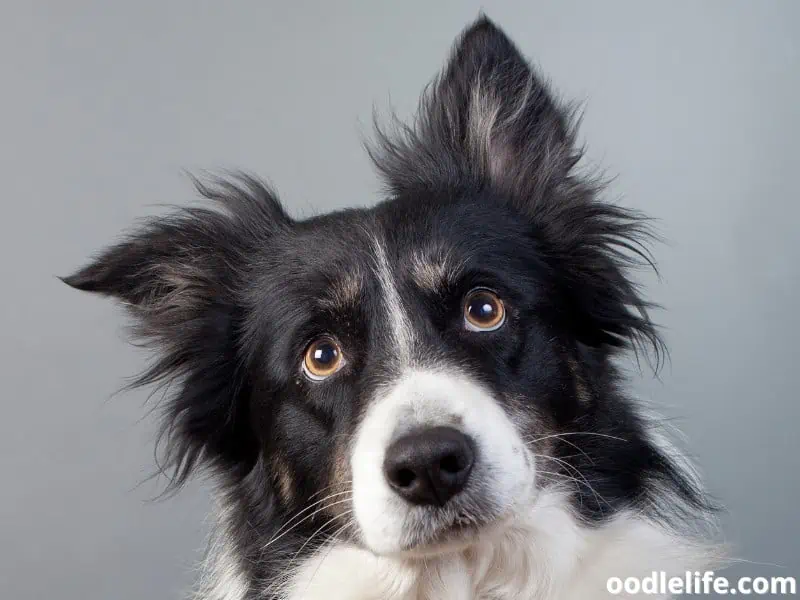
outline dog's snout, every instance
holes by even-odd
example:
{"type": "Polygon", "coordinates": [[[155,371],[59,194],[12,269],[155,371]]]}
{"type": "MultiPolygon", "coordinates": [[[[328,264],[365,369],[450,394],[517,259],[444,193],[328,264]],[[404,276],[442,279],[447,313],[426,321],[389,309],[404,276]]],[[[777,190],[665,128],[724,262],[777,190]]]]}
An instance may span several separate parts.
{"type": "Polygon", "coordinates": [[[475,458],[474,445],[471,439],[461,432],[451,427],[434,427],[404,435],[391,444],[387,451],[384,463],[384,475],[395,492],[412,504],[442,506],[466,486],[475,458]]]}

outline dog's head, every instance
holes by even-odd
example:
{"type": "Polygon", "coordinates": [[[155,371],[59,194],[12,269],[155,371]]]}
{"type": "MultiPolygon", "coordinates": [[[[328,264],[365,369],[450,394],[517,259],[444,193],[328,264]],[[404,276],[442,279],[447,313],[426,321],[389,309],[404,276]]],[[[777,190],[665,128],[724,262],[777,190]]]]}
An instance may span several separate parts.
{"type": "Polygon", "coordinates": [[[290,218],[269,189],[248,176],[197,184],[201,194],[217,203],[211,208],[190,208],[152,222],[66,280],[73,287],[118,297],[131,309],[140,335],[157,349],[159,358],[140,383],[175,382],[165,405],[166,452],[179,484],[199,465],[208,467],[241,499],[253,531],[275,531],[259,521],[304,514],[327,533],[346,537],[380,554],[428,554],[464,544],[530,508],[543,487],[570,481],[576,510],[591,520],[620,505],[643,501],[645,479],[664,466],[617,390],[612,361],[615,352],[638,342],[660,343],[642,300],[625,270],[646,234],[638,215],[598,200],[595,187],[574,172],[579,157],[571,117],[505,35],[486,19],[480,19],[461,36],[447,65],[424,96],[414,124],[381,131],[370,152],[387,185],[389,199],[368,210],[347,210],[300,221],[290,218]]]}

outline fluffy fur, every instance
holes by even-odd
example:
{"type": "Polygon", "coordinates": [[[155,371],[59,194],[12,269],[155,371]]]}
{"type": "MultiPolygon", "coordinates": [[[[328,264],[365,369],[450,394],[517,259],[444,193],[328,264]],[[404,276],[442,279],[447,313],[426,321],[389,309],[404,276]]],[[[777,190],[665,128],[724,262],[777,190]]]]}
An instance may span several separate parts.
{"type": "Polygon", "coordinates": [[[273,192],[252,176],[196,182],[209,207],[183,209],[140,228],[65,281],[73,287],[118,298],[132,313],[135,337],[155,350],[156,360],[136,383],[168,385],[163,406],[162,465],[177,490],[198,468],[210,472],[216,481],[217,523],[194,599],[199,600],[434,600],[590,599],[606,597],[606,578],[701,569],[716,557],[707,537],[712,512],[695,474],[627,395],[614,359],[636,348],[660,360],[665,350],[642,295],[629,275],[629,266],[650,262],[647,221],[637,213],[601,200],[598,185],[578,174],[573,112],[561,105],[504,33],[483,16],[462,34],[445,69],[424,93],[415,122],[381,130],[369,151],[386,184],[387,198],[372,209],[347,210],[298,221],[286,214],[273,192]],[[443,428],[455,432],[474,456],[466,479],[451,498],[424,504],[399,493],[385,466],[399,439],[443,428]],[[467,323],[469,300],[476,289],[491,292],[505,310],[501,325],[483,330],[467,323]],[[317,339],[329,340],[341,359],[337,372],[323,378],[310,376],[303,358],[317,339]]]}

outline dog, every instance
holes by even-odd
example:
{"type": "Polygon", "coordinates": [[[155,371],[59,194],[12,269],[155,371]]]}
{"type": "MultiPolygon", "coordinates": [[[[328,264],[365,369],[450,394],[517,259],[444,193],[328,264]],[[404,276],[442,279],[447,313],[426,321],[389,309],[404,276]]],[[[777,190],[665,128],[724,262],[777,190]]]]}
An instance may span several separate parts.
{"type": "Polygon", "coordinates": [[[645,216],[601,199],[602,185],[579,168],[575,110],[562,103],[501,29],[483,15],[461,34],[444,69],[423,93],[414,122],[379,126],[368,151],[386,186],[386,198],[372,208],[342,210],[297,221],[287,213],[271,189],[254,176],[240,173],[194,181],[206,202],[148,222],[63,281],[75,288],[116,298],[131,312],[134,338],[153,347],[156,359],[135,384],[167,384],[160,449],[174,490],[200,469],[215,481],[215,526],[193,599],[200,600],[589,600],[609,597],[608,577],[648,576],[654,570],[677,576],[713,563],[718,549],[707,534],[715,510],[694,470],[627,391],[617,358],[632,351],[660,362],[666,350],[646,300],[631,277],[631,266],[652,262],[649,247],[655,237],[645,216]]]}

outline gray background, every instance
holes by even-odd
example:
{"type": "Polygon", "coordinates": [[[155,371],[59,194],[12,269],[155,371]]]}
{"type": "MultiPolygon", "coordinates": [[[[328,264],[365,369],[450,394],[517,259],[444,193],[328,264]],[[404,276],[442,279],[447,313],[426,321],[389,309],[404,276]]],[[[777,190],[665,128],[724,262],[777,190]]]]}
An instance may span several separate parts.
{"type": "MultiPolygon", "coordinates": [[[[197,483],[173,500],[149,504],[159,485],[138,485],[152,469],[153,417],[146,417],[146,391],[110,397],[125,379],[143,366],[144,356],[123,341],[121,313],[107,302],[73,292],[53,277],[70,271],[139,217],[193,198],[181,168],[242,167],[270,177],[295,215],[375,202],[378,186],[360,146],[359,131],[367,131],[373,103],[409,114],[423,85],[439,67],[456,33],[479,12],[478,2],[319,2],[22,2],[0,6],[0,167],[3,209],[0,217],[2,414],[0,426],[0,598],[11,600],[55,598],[62,600],[178,598],[192,578],[205,533],[206,493],[197,483]]],[[[593,161],[618,174],[611,193],[655,216],[670,243],[657,248],[664,281],[643,273],[650,295],[668,308],[660,316],[674,359],[659,383],[648,376],[635,381],[636,390],[677,421],[707,476],[711,490],[729,507],[724,533],[745,560],[732,574],[800,575],[800,522],[795,502],[799,490],[797,366],[798,306],[798,163],[800,2],[535,2],[527,1],[483,4],[565,95],[588,101],[583,130],[593,161]]]]}

